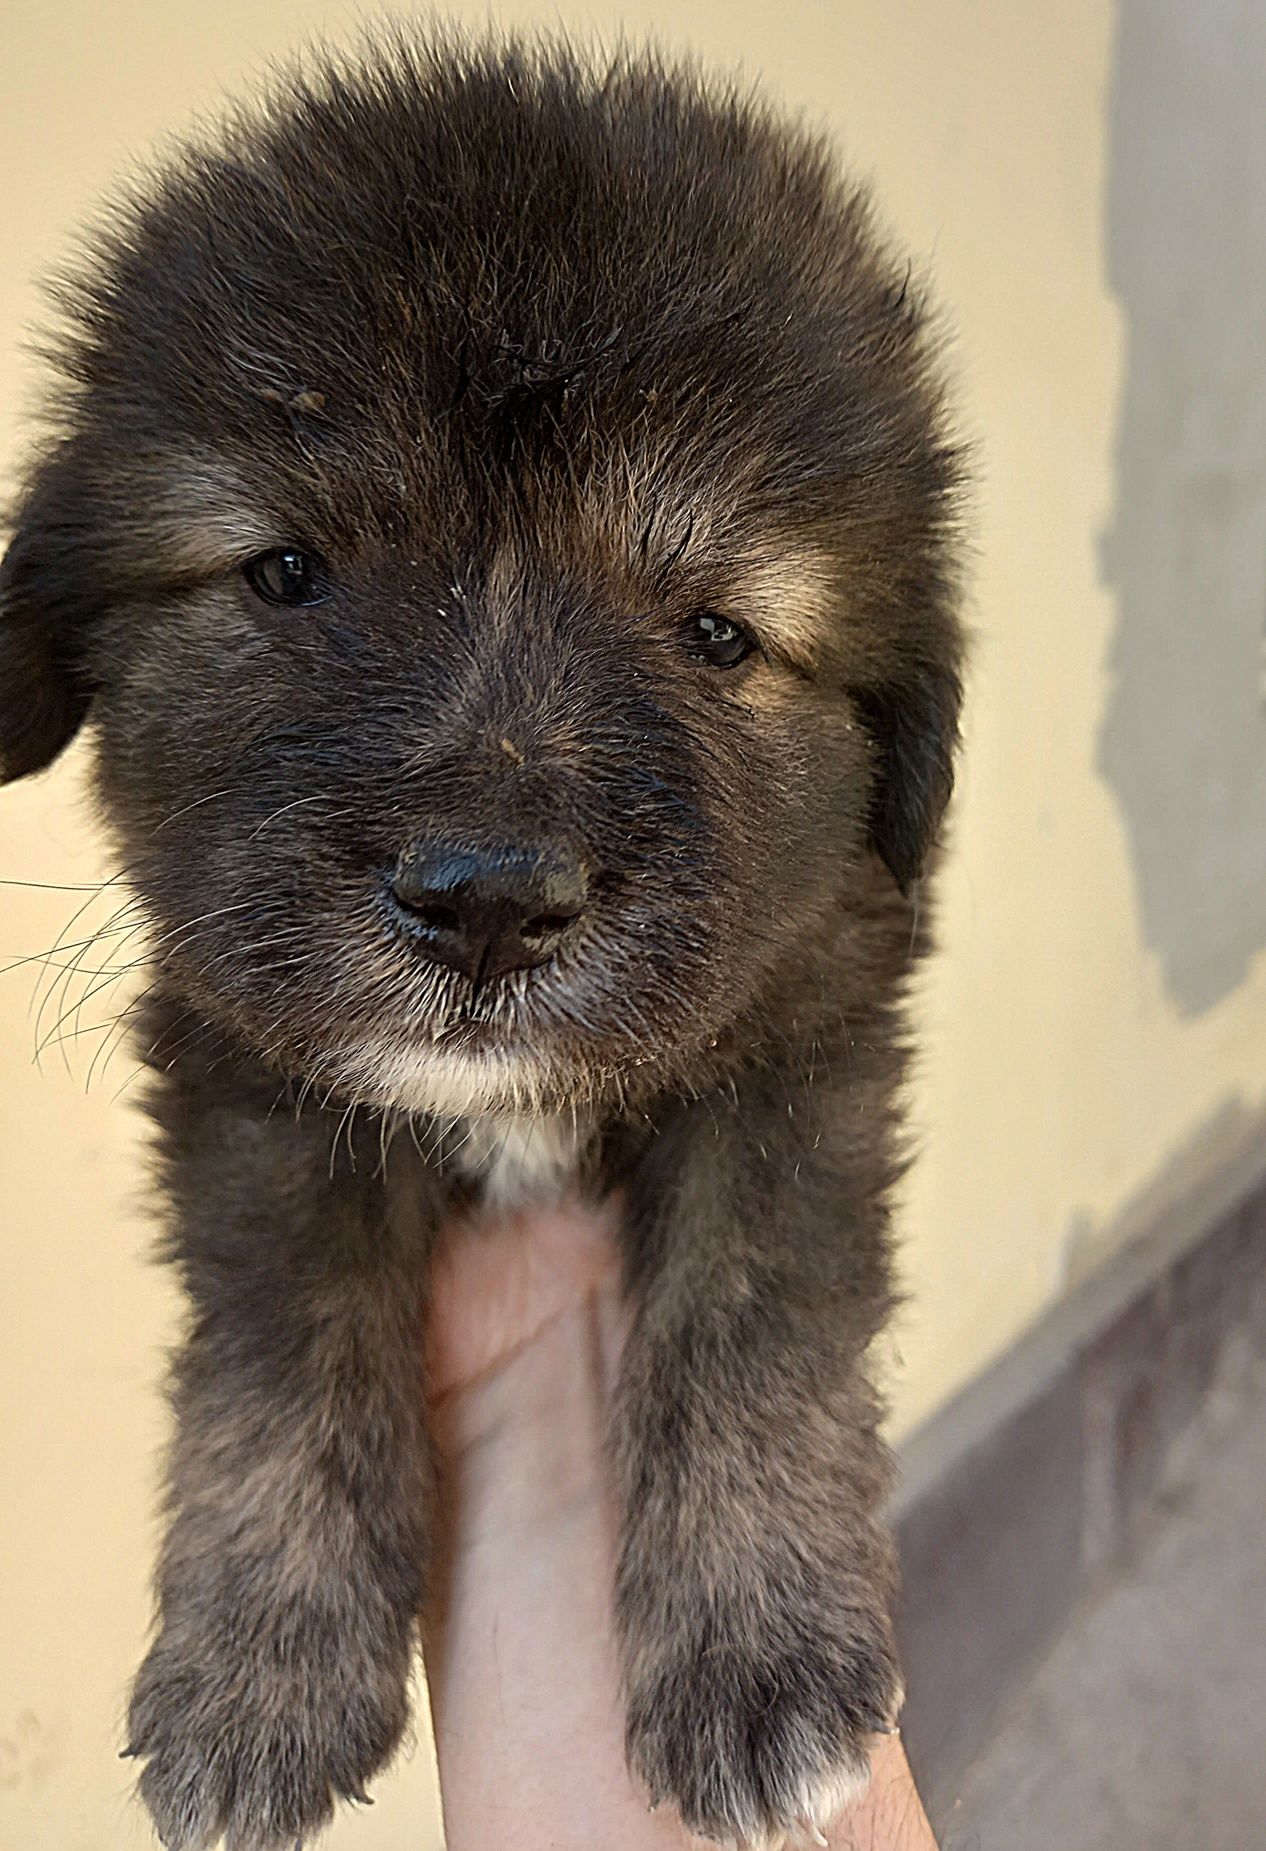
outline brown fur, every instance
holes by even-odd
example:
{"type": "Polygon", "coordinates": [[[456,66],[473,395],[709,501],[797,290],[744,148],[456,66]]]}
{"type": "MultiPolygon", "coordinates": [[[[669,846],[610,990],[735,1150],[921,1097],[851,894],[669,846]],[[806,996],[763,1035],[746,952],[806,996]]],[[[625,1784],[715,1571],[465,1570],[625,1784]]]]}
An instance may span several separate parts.
{"type": "Polygon", "coordinates": [[[155,1641],[136,1682],[130,1727],[144,1794],[166,1845],[287,1851],[387,1761],[404,1725],[415,1616],[426,1594],[433,1489],[418,1383],[428,1253],[436,1230],[473,1188],[557,1187],[563,1162],[592,1193],[623,1188],[632,1322],[613,1428],[625,1510],[618,1578],[631,1766],[710,1837],[776,1843],[852,1770],[897,1706],[889,1548],[876,1521],[888,1476],[866,1353],[891,1304],[887,1197],[898,1170],[903,986],[926,940],[919,886],[950,786],[960,669],[952,541],[955,477],[920,303],[819,143],[750,99],[645,55],[592,66],[556,45],[401,41],[294,78],[119,211],[71,288],[49,444],[33,464],[0,576],[0,754],[11,777],[46,765],[87,718],[102,811],[152,925],[152,987],[136,1034],[150,1068],[169,1256],[188,1292],[155,1641]],[[391,897],[400,854],[432,839],[566,852],[588,895],[548,961],[480,983],[430,958],[391,897]],[[321,556],[323,601],[307,609],[264,604],[241,568],[281,546],[321,556]],[[757,647],[734,668],[700,656],[700,614],[746,626],[757,647]]]}

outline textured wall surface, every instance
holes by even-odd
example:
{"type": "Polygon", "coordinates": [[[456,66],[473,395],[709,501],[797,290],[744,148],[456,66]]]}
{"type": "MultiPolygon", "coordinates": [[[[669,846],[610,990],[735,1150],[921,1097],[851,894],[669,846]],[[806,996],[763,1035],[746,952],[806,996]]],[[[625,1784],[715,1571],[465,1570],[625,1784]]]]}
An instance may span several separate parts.
{"type": "Polygon", "coordinates": [[[1115,506],[1104,549],[1104,569],[1119,606],[1101,743],[1101,766],[1120,804],[1138,888],[1143,933],[1178,1009],[1198,1015],[1237,989],[1266,945],[1266,352],[1261,313],[1266,283],[1266,12],[1252,0],[1215,0],[1197,9],[1176,0],[1123,0],[1109,113],[1108,270],[1128,318],[1129,360],[1117,431],[1115,506]]]}
{"type": "MultiPolygon", "coordinates": [[[[977,637],[966,758],[941,906],[944,951],[918,998],[924,1050],[913,1103],[923,1151],[904,1204],[912,1304],[899,1332],[895,1427],[903,1432],[977,1372],[1124,1236],[1140,1197],[1189,1183],[1254,1132],[1266,1097],[1266,777],[1260,727],[1264,435],[1259,336],[1266,201],[1261,25],[1249,0],[1125,0],[1119,19],[1107,0],[836,0],[681,0],[672,7],[635,1],[561,11],[574,27],[648,29],[754,74],[827,125],[877,186],[887,218],[933,274],[954,326],[962,421],[979,454],[970,614],[977,637]]],[[[75,1037],[32,1070],[31,968],[0,977],[0,1144],[5,1250],[0,1377],[0,1581],[6,1590],[6,1647],[0,1667],[0,1851],[98,1851],[148,1843],[116,1755],[122,1694],[146,1623],[162,1351],[176,1311],[165,1281],[139,1262],[151,1232],[137,1203],[140,1169],[121,1053],[83,1089],[111,1012],[108,989],[63,1024],[75,1037]]],[[[0,78],[0,481],[17,455],[34,369],[18,348],[40,319],[35,279],[68,251],[71,232],[130,161],[310,33],[348,28],[354,9],[296,0],[18,0],[7,12],[0,78]]],[[[71,765],[0,800],[0,874],[15,881],[77,883],[99,877],[99,855],[71,765]]],[[[431,1847],[437,1831],[423,1750],[328,1841],[338,1851],[431,1847]]],[[[69,924],[86,893],[3,888],[0,958],[36,953],[109,918],[108,899],[69,924]]],[[[552,7],[502,6],[507,21],[555,16],[552,7]]]]}

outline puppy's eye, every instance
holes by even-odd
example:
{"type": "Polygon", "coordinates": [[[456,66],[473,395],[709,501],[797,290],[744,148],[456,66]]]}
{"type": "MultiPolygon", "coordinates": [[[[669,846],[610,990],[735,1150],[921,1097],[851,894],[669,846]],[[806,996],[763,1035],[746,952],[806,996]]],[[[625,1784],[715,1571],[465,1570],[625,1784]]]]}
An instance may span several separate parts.
{"type": "Polygon", "coordinates": [[[692,618],[688,627],[687,640],[692,653],[709,666],[724,669],[735,667],[756,649],[755,641],[747,631],[731,620],[705,611],[692,618]]]}
{"type": "Polygon", "coordinates": [[[262,553],[245,564],[243,572],[247,582],[259,597],[270,604],[286,606],[309,606],[323,602],[330,592],[324,566],[318,556],[293,548],[285,548],[262,553]]]}

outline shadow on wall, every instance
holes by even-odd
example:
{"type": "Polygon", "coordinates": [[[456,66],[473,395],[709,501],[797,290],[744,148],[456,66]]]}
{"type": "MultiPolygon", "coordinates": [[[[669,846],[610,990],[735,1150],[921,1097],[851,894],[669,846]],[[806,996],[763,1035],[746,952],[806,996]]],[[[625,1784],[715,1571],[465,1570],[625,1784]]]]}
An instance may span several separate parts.
{"type": "Polygon", "coordinates": [[[1102,561],[1120,608],[1099,764],[1121,804],[1136,869],[1145,936],[1160,957],[1167,986],[1184,1014],[1202,1013],[1235,987],[1266,940],[1266,194],[1266,7],[1256,0],[1120,0],[1111,107],[1107,263],[1127,319],[1127,370],[1117,447],[1117,502],[1102,561]]]}

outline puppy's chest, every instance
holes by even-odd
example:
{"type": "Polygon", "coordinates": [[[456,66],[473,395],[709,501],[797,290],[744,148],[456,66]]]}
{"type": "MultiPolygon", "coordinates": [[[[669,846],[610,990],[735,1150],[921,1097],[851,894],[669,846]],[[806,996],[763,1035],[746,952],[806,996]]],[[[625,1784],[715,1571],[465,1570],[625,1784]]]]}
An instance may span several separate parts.
{"type": "Polygon", "coordinates": [[[578,1116],[536,1117],[484,1114],[460,1120],[454,1131],[450,1160],[481,1202],[491,1208],[506,1209],[555,1203],[576,1184],[593,1128],[578,1116]]]}

